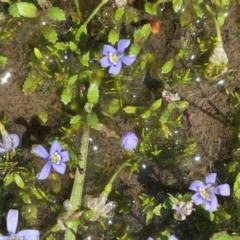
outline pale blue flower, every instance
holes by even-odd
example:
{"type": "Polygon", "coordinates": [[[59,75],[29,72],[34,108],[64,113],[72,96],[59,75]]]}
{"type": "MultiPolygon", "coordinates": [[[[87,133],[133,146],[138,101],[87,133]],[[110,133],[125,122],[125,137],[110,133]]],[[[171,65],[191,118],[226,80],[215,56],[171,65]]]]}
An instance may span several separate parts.
{"type": "Polygon", "coordinates": [[[0,236],[0,240],[38,240],[40,235],[39,231],[30,229],[22,230],[16,233],[18,222],[18,218],[19,214],[18,210],[14,210],[12,209],[8,211],[7,218],[7,228],[9,236],[0,236]]]}
{"type": "Polygon", "coordinates": [[[223,184],[216,186],[215,187],[216,177],[217,173],[212,173],[206,176],[206,183],[205,185],[202,181],[196,180],[192,182],[189,188],[190,189],[196,192],[192,197],[193,202],[197,205],[199,205],[205,203],[205,209],[208,211],[214,211],[216,210],[218,205],[218,201],[216,195],[229,196],[230,194],[230,188],[228,184],[223,184]]]}
{"type": "Polygon", "coordinates": [[[121,138],[121,147],[122,147],[127,150],[132,150],[136,148],[138,144],[138,138],[135,133],[128,131],[124,133],[121,138]]]}
{"type": "Polygon", "coordinates": [[[126,39],[120,39],[118,43],[117,49],[116,49],[110,45],[104,45],[103,50],[103,54],[105,55],[101,60],[100,58],[100,63],[103,68],[110,67],[109,72],[110,74],[117,75],[120,71],[122,67],[122,63],[123,63],[129,66],[130,65],[135,61],[136,57],[132,55],[127,55],[129,56],[124,55],[124,50],[129,46],[130,42],[130,40],[126,39]]]}
{"type": "Polygon", "coordinates": [[[66,169],[66,165],[65,162],[69,160],[69,155],[67,151],[61,151],[62,149],[58,141],[56,140],[55,140],[52,145],[49,154],[46,150],[42,145],[39,145],[32,149],[32,152],[39,156],[43,158],[46,162],[40,173],[37,174],[37,179],[46,179],[50,173],[51,167],[53,167],[55,171],[56,171],[61,174],[64,174],[66,169]]]}

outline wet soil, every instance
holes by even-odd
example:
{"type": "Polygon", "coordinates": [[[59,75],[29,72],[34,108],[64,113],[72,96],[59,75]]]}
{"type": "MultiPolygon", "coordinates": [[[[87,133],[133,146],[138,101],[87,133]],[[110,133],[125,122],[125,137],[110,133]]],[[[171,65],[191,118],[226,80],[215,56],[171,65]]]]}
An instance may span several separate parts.
{"type": "MultiPolygon", "coordinates": [[[[181,98],[191,103],[182,117],[182,130],[197,140],[197,154],[201,159],[197,161],[188,162],[186,167],[179,165],[175,167],[161,169],[161,163],[151,162],[148,157],[142,157],[141,164],[145,166],[140,172],[136,173],[129,179],[130,170],[124,170],[119,176],[114,186],[114,190],[110,197],[115,200],[119,198],[117,192],[123,195],[125,200],[130,201],[127,210],[116,214],[114,221],[125,222],[118,232],[128,231],[133,239],[145,240],[151,234],[152,238],[157,233],[163,224],[173,225],[170,219],[155,219],[149,226],[145,226],[145,216],[138,195],[143,192],[150,194],[161,201],[172,191],[185,192],[192,179],[202,178],[208,172],[215,171],[224,176],[223,164],[231,161],[236,140],[239,121],[237,120],[238,114],[235,109],[231,93],[239,90],[240,72],[235,72],[230,75],[230,80],[223,76],[224,84],[209,82],[200,75],[200,80],[190,84],[180,84],[172,87],[172,92],[179,92],[181,98]],[[128,224],[132,229],[127,230],[128,224]]],[[[8,131],[18,133],[21,138],[28,131],[30,138],[30,145],[37,142],[47,146],[47,139],[59,133],[59,128],[67,122],[65,116],[48,107],[52,106],[61,109],[63,106],[55,92],[44,88],[39,88],[33,93],[26,95],[22,92],[22,85],[29,71],[30,50],[26,48],[22,50],[21,43],[14,41],[0,42],[0,54],[8,57],[8,67],[13,70],[9,82],[0,85],[0,113],[7,116],[11,122],[8,131]],[[39,113],[47,113],[48,121],[44,124],[36,123],[34,120],[39,113]]],[[[176,54],[183,43],[187,39],[194,55],[198,56],[196,44],[196,36],[191,28],[181,28],[178,15],[173,12],[170,4],[165,4],[163,12],[159,10],[154,19],[159,21],[161,27],[159,32],[151,35],[143,47],[143,53],[155,53],[157,57],[156,65],[150,68],[151,76],[156,76],[156,69],[176,54]]],[[[85,193],[92,194],[99,194],[109,178],[125,157],[123,151],[119,148],[119,138],[108,138],[102,133],[92,130],[88,163],[86,174],[86,180],[85,193]],[[100,165],[106,167],[101,169],[100,165]]],[[[239,70],[240,62],[239,54],[240,46],[239,24],[240,18],[240,8],[233,2],[225,23],[221,30],[225,49],[229,58],[231,68],[239,70]]],[[[158,97],[154,91],[155,85],[150,87],[143,81],[146,71],[132,80],[127,86],[140,89],[141,96],[137,99],[139,104],[150,104],[158,97]]],[[[135,131],[140,137],[141,129],[132,118],[119,111],[107,125],[116,130],[120,134],[126,130],[135,131]]],[[[51,211],[49,206],[40,206],[38,229],[45,231],[56,217],[51,211]]],[[[60,203],[70,196],[72,181],[68,176],[61,177],[62,191],[54,198],[53,203],[60,203]]],[[[90,235],[97,239],[113,239],[101,229],[97,228],[95,223],[91,223],[87,232],[80,230],[81,239],[86,239],[90,235]]],[[[90,44],[94,45],[102,37],[97,34],[96,26],[103,24],[95,19],[89,26],[92,30],[90,44]]],[[[209,24],[208,29],[202,25],[197,27],[195,34],[201,34],[204,28],[205,38],[215,34],[214,25],[209,24]]],[[[176,66],[190,69],[205,58],[200,56],[192,62],[179,61],[176,66]]],[[[143,12],[141,4],[136,1],[132,6],[136,8],[142,21],[151,20],[152,17],[143,12]]],[[[128,35],[141,25],[131,24],[123,27],[122,33],[128,35]]],[[[197,233],[190,232],[188,236],[180,239],[197,239],[197,233]]],[[[90,9],[83,4],[84,19],[89,15],[90,9]]],[[[50,182],[39,182],[39,186],[47,189],[50,182]]],[[[108,12],[114,11],[109,4],[104,10],[108,12]]],[[[99,107],[104,109],[104,97],[99,107]]],[[[41,163],[36,165],[37,170],[41,168],[41,163]]],[[[56,239],[63,239],[59,234],[56,239]]],[[[73,6],[68,6],[67,11],[73,6]]]]}

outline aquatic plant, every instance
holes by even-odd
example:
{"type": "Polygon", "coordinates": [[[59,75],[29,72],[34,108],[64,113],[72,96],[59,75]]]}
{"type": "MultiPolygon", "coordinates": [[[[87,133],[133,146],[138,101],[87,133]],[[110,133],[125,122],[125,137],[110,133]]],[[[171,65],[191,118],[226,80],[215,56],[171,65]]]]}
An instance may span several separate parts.
{"type": "Polygon", "coordinates": [[[121,138],[121,147],[127,150],[133,150],[137,147],[138,143],[138,138],[135,133],[128,131],[124,133],[121,138]]]}
{"type": "Polygon", "coordinates": [[[62,148],[58,141],[56,139],[52,144],[50,151],[50,153],[47,152],[45,148],[41,145],[38,145],[32,149],[32,152],[39,156],[43,158],[46,162],[40,173],[37,174],[37,179],[38,179],[42,180],[47,178],[49,176],[51,168],[52,166],[54,169],[54,170],[61,174],[64,174],[66,169],[66,166],[65,162],[69,160],[69,155],[67,151],[62,151],[61,152],[62,148]]]}
{"type": "Polygon", "coordinates": [[[14,133],[10,134],[5,130],[4,126],[0,121],[0,131],[2,138],[0,141],[0,153],[2,153],[6,152],[10,150],[14,150],[18,147],[20,140],[18,135],[14,133]]]}
{"type": "Polygon", "coordinates": [[[117,50],[113,47],[110,45],[104,45],[103,50],[103,54],[106,56],[99,60],[101,65],[104,68],[111,66],[109,70],[109,73],[115,75],[119,74],[119,71],[120,73],[122,67],[122,63],[129,66],[130,65],[136,60],[136,57],[131,55],[124,55],[124,50],[129,46],[130,42],[130,40],[126,39],[120,39],[118,43],[117,50]]]}
{"type": "Polygon", "coordinates": [[[19,211],[17,210],[11,209],[8,211],[7,218],[7,229],[9,236],[0,236],[0,240],[11,240],[15,239],[15,240],[19,239],[30,240],[38,240],[40,235],[39,231],[30,229],[22,230],[16,233],[18,222],[19,215],[19,211]]]}
{"type": "Polygon", "coordinates": [[[230,188],[228,184],[223,184],[216,186],[215,185],[217,174],[215,173],[210,173],[210,174],[206,176],[205,180],[206,184],[205,185],[202,181],[196,180],[192,182],[189,188],[190,189],[196,192],[192,197],[193,202],[197,205],[199,205],[205,203],[205,209],[208,211],[215,211],[217,210],[218,202],[216,195],[229,196],[230,194],[230,188]]]}

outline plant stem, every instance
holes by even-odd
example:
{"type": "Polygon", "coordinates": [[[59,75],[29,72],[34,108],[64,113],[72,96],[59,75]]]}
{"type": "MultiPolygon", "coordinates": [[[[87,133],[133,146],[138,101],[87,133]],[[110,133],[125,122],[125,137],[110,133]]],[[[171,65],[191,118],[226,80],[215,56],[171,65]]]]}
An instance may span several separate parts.
{"type": "Polygon", "coordinates": [[[111,192],[113,183],[117,176],[122,170],[124,168],[127,166],[128,166],[128,164],[133,158],[134,157],[130,158],[123,162],[122,165],[120,165],[116,172],[113,175],[110,180],[105,187],[102,193],[101,194],[101,195],[105,195],[107,198],[110,192],[111,192]]]}
{"type": "Polygon", "coordinates": [[[79,39],[80,36],[83,28],[87,26],[87,25],[97,13],[103,5],[104,5],[109,1],[107,0],[102,0],[99,4],[91,14],[88,18],[83,24],[84,25],[81,25],[77,31],[76,36],[75,34],[75,39],[79,39]]]}
{"type": "MultiPolygon", "coordinates": [[[[73,211],[76,211],[81,206],[82,198],[83,187],[84,187],[85,174],[80,174],[78,169],[76,169],[76,173],[73,186],[71,195],[70,200],[70,202],[72,206],[73,211]]],[[[89,137],[90,131],[88,126],[85,126],[83,131],[82,140],[80,151],[82,154],[82,158],[81,162],[82,167],[86,173],[86,165],[88,153],[89,137]]],[[[67,228],[65,232],[65,240],[75,240],[76,238],[77,227],[73,226],[72,228],[67,228]]]]}
{"type": "Polygon", "coordinates": [[[216,28],[217,36],[217,45],[222,46],[223,44],[221,34],[220,28],[218,23],[215,17],[212,15],[213,20],[216,28]]]}
{"type": "Polygon", "coordinates": [[[75,5],[77,13],[78,16],[81,22],[83,21],[82,15],[80,9],[79,5],[78,0],[74,0],[75,5]]]}

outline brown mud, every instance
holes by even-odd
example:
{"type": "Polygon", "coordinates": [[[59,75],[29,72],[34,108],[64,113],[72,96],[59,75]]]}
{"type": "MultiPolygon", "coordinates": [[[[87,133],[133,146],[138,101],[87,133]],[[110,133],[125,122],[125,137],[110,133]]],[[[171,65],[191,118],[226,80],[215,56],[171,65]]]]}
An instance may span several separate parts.
{"type": "MultiPolygon", "coordinates": [[[[125,226],[130,225],[130,235],[135,239],[143,240],[157,233],[167,219],[157,219],[146,228],[145,219],[139,198],[139,194],[143,192],[154,195],[159,201],[164,199],[171,190],[177,189],[184,192],[192,179],[202,177],[209,171],[218,171],[223,175],[222,163],[231,161],[237,132],[234,127],[239,124],[238,115],[233,105],[231,93],[239,90],[240,78],[240,72],[231,73],[229,82],[224,75],[225,84],[216,84],[219,82],[210,82],[202,77],[200,81],[193,84],[182,84],[172,88],[173,92],[179,92],[182,99],[187,100],[190,104],[182,118],[183,125],[182,129],[197,140],[197,154],[201,157],[199,161],[188,162],[187,167],[179,166],[174,169],[160,169],[146,157],[141,159],[141,164],[145,164],[146,168],[135,174],[129,180],[129,170],[123,171],[117,180],[113,192],[110,197],[118,199],[117,190],[131,203],[126,211],[116,214],[114,221],[124,223],[117,231],[125,231],[125,226]]],[[[0,85],[0,113],[7,116],[12,123],[8,130],[16,133],[22,137],[25,131],[30,129],[31,144],[36,143],[47,145],[46,139],[60,133],[58,129],[67,122],[66,117],[48,107],[53,106],[60,109],[63,107],[58,97],[54,91],[54,80],[46,87],[39,88],[33,93],[26,95],[22,92],[22,85],[29,71],[30,50],[28,48],[22,49],[21,43],[14,41],[0,42],[0,54],[8,57],[8,68],[14,70],[9,82],[0,85]],[[33,120],[36,115],[43,112],[48,114],[48,122],[43,126],[47,128],[46,134],[40,124],[35,125],[33,120]]],[[[123,161],[123,153],[119,145],[119,138],[108,138],[102,133],[92,130],[88,163],[86,177],[85,193],[98,195],[116,168],[123,161]],[[98,167],[99,164],[103,164],[105,169],[98,167]]],[[[196,45],[196,37],[190,28],[181,28],[178,16],[174,13],[169,4],[165,4],[163,11],[159,11],[154,18],[160,22],[160,30],[158,34],[152,34],[143,47],[143,52],[156,53],[159,66],[175,55],[187,38],[194,54],[198,56],[196,45]]],[[[221,30],[222,37],[231,68],[239,70],[240,62],[239,54],[240,48],[240,36],[239,32],[240,8],[233,2],[225,23],[221,30]]],[[[140,129],[133,120],[122,113],[118,113],[108,125],[121,133],[127,130],[134,131],[140,136],[140,129]]],[[[143,81],[145,73],[129,82],[129,87],[137,87],[142,90],[138,103],[152,103],[156,97],[155,93],[147,88],[143,81]]],[[[49,206],[41,206],[38,210],[38,228],[43,231],[52,225],[57,215],[52,213],[49,206]]],[[[96,223],[91,223],[86,233],[80,230],[78,239],[86,239],[90,235],[95,239],[111,239],[100,227],[96,228],[96,223]]],[[[70,196],[72,181],[67,175],[61,178],[62,191],[53,199],[53,203],[60,203],[70,196]]],[[[91,34],[91,45],[100,39],[96,26],[104,24],[96,19],[90,24],[91,34]]],[[[195,34],[201,34],[203,30],[206,38],[215,34],[214,24],[207,26],[200,25],[195,34]]],[[[137,2],[132,5],[137,8],[143,21],[153,18],[141,10],[142,5],[137,2]]],[[[187,69],[206,58],[201,55],[198,60],[178,63],[187,69]]],[[[131,24],[123,27],[123,33],[128,34],[133,32],[138,26],[131,24]]],[[[84,13],[83,18],[87,17],[92,9],[83,4],[82,9],[84,13]]],[[[191,233],[185,239],[197,239],[197,233],[191,233]]],[[[113,12],[111,5],[107,5],[101,11],[113,12]]],[[[48,188],[49,182],[40,182],[39,187],[48,188]]],[[[66,6],[62,2],[62,8],[66,7],[68,12],[72,6],[66,6]]],[[[155,69],[150,69],[152,75],[156,75],[155,69]]],[[[57,234],[57,239],[62,239],[61,234],[57,234]]],[[[100,103],[100,108],[104,108],[104,102],[100,103]]],[[[40,163],[35,166],[41,169],[40,163]]]]}

